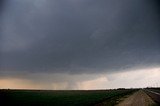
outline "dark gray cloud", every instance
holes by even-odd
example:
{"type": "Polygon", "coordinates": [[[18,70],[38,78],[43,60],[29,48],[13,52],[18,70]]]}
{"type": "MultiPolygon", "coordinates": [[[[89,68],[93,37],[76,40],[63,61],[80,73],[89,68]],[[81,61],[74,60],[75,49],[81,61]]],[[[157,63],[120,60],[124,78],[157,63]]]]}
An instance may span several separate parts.
{"type": "Polygon", "coordinates": [[[3,10],[1,20],[0,19],[1,30],[0,34],[2,37],[0,42],[1,46],[0,50],[1,54],[1,72],[6,70],[13,71],[42,72],[55,72],[86,73],[122,70],[127,68],[131,68],[151,66],[155,66],[160,65],[160,30],[159,9],[156,1],[146,0],[102,0],[100,1],[94,0],[26,0],[8,0],[3,10]]]}
{"type": "Polygon", "coordinates": [[[158,0],[154,0],[156,1],[151,1],[154,3],[155,7],[157,10],[157,12],[160,12],[160,1],[158,0]]]}
{"type": "Polygon", "coordinates": [[[5,0],[1,0],[0,3],[0,13],[3,9],[4,4],[5,6],[5,0]]]}

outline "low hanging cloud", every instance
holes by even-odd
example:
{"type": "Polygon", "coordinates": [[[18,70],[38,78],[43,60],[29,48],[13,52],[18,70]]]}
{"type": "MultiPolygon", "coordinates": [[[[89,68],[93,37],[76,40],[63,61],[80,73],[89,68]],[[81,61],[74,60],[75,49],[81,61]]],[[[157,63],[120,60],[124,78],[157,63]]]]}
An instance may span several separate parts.
{"type": "Polygon", "coordinates": [[[76,74],[72,75],[63,73],[64,74],[49,74],[45,73],[45,74],[38,73],[30,74],[20,75],[17,77],[8,77],[0,78],[0,88],[7,88],[26,89],[44,89],[63,90],[69,89],[79,90],[98,89],[104,89],[123,88],[131,88],[142,87],[140,88],[147,87],[158,87],[160,84],[160,76],[159,78],[160,72],[160,68],[156,67],[158,68],[150,68],[144,69],[132,70],[123,72],[109,73],[111,74],[106,73],[96,74],[82,74],[78,75],[76,74]]]}
{"type": "Polygon", "coordinates": [[[86,73],[117,72],[125,69],[151,67],[160,65],[160,33],[159,6],[156,1],[146,0],[119,0],[115,1],[111,0],[102,0],[100,1],[94,0],[26,0],[6,0],[5,4],[1,12],[0,25],[0,39],[0,70],[1,76],[9,75],[14,75],[13,73],[25,72],[32,73],[67,73],[74,74],[79,73],[81,74],[86,73]]]}

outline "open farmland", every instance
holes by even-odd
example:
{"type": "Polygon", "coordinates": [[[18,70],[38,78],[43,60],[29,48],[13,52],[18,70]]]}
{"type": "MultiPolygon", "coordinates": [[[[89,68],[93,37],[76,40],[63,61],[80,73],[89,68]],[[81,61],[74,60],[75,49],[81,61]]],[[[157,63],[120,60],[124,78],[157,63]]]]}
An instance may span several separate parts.
{"type": "Polygon", "coordinates": [[[84,106],[95,105],[102,102],[107,100],[111,106],[116,104],[117,99],[129,94],[130,94],[137,90],[130,89],[127,90],[87,90],[89,91],[83,90],[85,91],[81,90],[77,91],[78,90],[61,91],[43,90],[1,90],[0,93],[0,99],[7,105],[19,105],[28,106],[33,105],[42,106],[67,106],[65,105],[72,106],[84,106]]]}

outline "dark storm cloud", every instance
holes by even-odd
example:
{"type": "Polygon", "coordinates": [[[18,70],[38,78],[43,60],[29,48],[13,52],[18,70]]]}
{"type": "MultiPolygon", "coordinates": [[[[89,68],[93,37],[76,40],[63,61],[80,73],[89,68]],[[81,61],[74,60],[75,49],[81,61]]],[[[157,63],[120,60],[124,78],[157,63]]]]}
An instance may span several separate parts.
{"type": "Polygon", "coordinates": [[[156,1],[152,1],[157,9],[157,10],[160,14],[160,1],[158,0],[154,0],[156,1]]]}
{"type": "Polygon", "coordinates": [[[0,12],[1,12],[5,3],[5,0],[1,0],[0,3],[0,12]]]}
{"type": "Polygon", "coordinates": [[[1,43],[1,71],[8,70],[35,72],[62,72],[81,73],[100,72],[118,70],[129,68],[141,67],[159,65],[160,61],[160,29],[158,4],[153,3],[151,0],[115,0],[117,1],[109,0],[55,0],[8,0],[7,5],[6,5],[0,22],[2,29],[0,33],[2,37],[1,43]]]}

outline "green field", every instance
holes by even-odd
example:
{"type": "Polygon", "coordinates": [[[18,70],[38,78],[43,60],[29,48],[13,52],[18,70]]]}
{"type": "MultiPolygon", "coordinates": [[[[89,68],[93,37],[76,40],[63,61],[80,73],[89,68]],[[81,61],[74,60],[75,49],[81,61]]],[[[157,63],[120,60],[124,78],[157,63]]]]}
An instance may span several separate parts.
{"type": "Polygon", "coordinates": [[[2,104],[2,100],[6,105],[27,106],[87,106],[94,105],[100,103],[104,101],[108,101],[108,104],[111,105],[115,105],[118,98],[122,97],[135,91],[136,90],[129,89],[127,90],[87,90],[89,91],[83,90],[71,90],[65,91],[43,90],[0,90],[0,95],[1,102],[2,104]]]}

